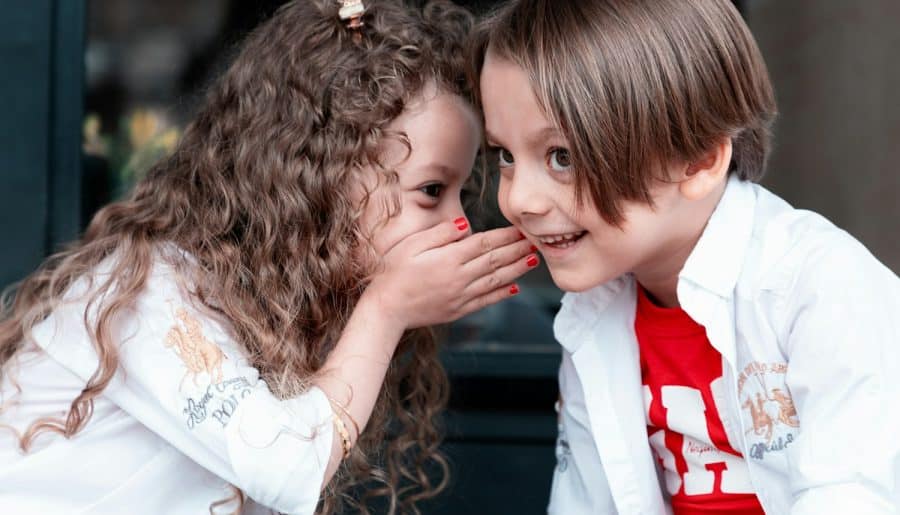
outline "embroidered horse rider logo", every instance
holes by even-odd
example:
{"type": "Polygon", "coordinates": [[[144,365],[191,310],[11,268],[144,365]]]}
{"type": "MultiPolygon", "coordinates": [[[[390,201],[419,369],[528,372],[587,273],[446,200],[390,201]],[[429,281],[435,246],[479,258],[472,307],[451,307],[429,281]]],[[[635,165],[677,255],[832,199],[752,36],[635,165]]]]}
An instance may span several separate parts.
{"type": "Polygon", "coordinates": [[[795,406],[791,397],[778,388],[774,388],[771,390],[773,398],[769,400],[773,400],[779,404],[779,415],[778,420],[782,423],[791,427],[799,427],[799,421],[795,406]]]}
{"type": "Polygon", "coordinates": [[[181,385],[190,374],[195,386],[198,386],[198,378],[200,374],[205,372],[209,377],[212,383],[218,383],[222,381],[222,363],[225,358],[224,354],[218,346],[203,335],[200,322],[189,314],[183,307],[179,307],[174,313],[174,317],[180,322],[175,324],[168,332],[165,339],[165,346],[172,349],[182,361],[187,369],[181,385]]]}
{"type": "Polygon", "coordinates": [[[800,424],[794,403],[789,393],[784,389],[776,387],[770,389],[766,384],[767,374],[770,379],[777,378],[782,380],[787,369],[786,364],[753,362],[749,364],[739,376],[739,394],[742,394],[747,381],[751,379],[755,380],[759,387],[754,396],[748,392],[741,407],[749,410],[753,426],[745,432],[765,437],[766,444],[772,443],[775,430],[780,424],[789,428],[798,428],[800,424]]]}
{"type": "Polygon", "coordinates": [[[763,399],[761,394],[757,392],[755,403],[752,398],[747,398],[741,407],[750,410],[753,427],[746,432],[752,431],[757,435],[765,435],[766,441],[771,441],[773,430],[774,422],[771,416],[765,411],[765,399],[763,399]]]}

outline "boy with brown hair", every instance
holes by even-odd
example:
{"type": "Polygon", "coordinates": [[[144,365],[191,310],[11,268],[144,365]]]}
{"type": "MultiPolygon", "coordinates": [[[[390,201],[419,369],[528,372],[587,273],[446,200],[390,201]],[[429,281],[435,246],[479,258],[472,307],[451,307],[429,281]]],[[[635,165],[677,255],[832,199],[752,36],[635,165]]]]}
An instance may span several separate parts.
{"type": "Polygon", "coordinates": [[[556,284],[567,291],[554,330],[564,349],[560,375],[560,431],[550,513],[746,514],[895,513],[900,505],[900,424],[895,406],[900,395],[900,280],[853,238],[817,214],[796,209],[758,185],[769,149],[768,132],[777,111],[767,71],[750,31],[728,0],[515,0],[503,6],[480,27],[474,59],[489,146],[493,147],[500,170],[499,203],[504,215],[541,251],[556,284]]]}

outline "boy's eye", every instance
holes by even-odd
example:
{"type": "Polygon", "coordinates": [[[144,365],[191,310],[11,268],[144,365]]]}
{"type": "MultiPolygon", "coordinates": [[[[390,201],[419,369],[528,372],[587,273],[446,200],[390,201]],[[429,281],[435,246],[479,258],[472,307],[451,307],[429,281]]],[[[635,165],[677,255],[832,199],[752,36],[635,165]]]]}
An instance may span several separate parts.
{"type": "Polygon", "coordinates": [[[511,152],[504,148],[498,146],[497,150],[498,160],[498,164],[501,168],[506,167],[512,166],[514,163],[514,158],[511,152]]]}
{"type": "Polygon", "coordinates": [[[558,148],[551,150],[548,160],[548,164],[553,171],[564,172],[569,170],[572,166],[570,154],[568,150],[563,148],[558,148]]]}
{"type": "Polygon", "coordinates": [[[430,197],[435,198],[439,197],[445,187],[442,183],[433,183],[422,186],[418,189],[430,197]]]}

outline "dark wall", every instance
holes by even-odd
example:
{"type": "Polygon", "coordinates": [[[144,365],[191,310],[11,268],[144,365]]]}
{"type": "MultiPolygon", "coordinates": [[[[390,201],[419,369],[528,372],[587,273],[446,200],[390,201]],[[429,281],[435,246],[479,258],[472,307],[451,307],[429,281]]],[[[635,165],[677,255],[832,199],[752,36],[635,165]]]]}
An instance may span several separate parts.
{"type": "Polygon", "coordinates": [[[775,129],[775,147],[765,184],[796,206],[820,212],[863,242],[875,255],[896,273],[900,273],[900,104],[896,96],[900,88],[900,3],[896,0],[868,0],[864,2],[848,2],[841,0],[753,0],[748,3],[748,20],[768,65],[776,91],[780,113],[775,129]]]}
{"type": "Polygon", "coordinates": [[[22,278],[62,242],[72,239],[79,230],[81,158],[80,147],[83,63],[84,7],[82,0],[31,0],[27,2],[5,2],[0,20],[0,58],[6,77],[0,84],[0,98],[4,99],[6,110],[0,118],[0,234],[0,288],[22,278]]]}

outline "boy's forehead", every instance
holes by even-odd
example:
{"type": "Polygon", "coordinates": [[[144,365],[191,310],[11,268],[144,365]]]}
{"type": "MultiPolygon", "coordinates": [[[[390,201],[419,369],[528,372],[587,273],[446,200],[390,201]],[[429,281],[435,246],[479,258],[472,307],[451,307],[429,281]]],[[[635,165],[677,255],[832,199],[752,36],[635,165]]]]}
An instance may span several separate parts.
{"type": "Polygon", "coordinates": [[[523,68],[511,60],[488,51],[481,75],[480,87],[486,125],[486,137],[490,140],[498,140],[513,130],[530,140],[543,140],[562,137],[563,133],[546,115],[535,93],[528,75],[523,68]]]}
{"type": "MultiPolygon", "coordinates": [[[[501,54],[489,47],[486,53],[481,72],[482,79],[487,76],[499,74],[510,75],[519,75],[527,81],[528,78],[525,69],[513,60],[503,54],[501,54]]],[[[482,87],[485,85],[483,79],[482,81],[482,87]]]]}

